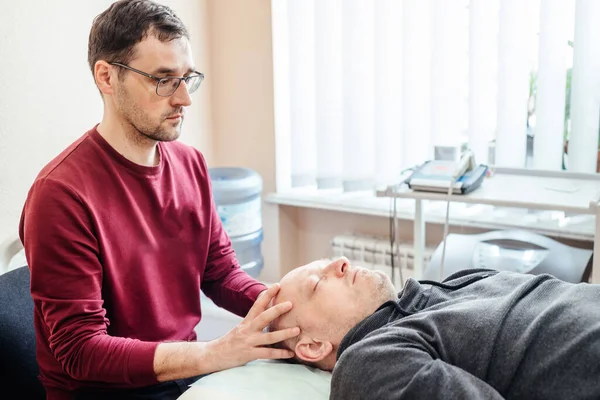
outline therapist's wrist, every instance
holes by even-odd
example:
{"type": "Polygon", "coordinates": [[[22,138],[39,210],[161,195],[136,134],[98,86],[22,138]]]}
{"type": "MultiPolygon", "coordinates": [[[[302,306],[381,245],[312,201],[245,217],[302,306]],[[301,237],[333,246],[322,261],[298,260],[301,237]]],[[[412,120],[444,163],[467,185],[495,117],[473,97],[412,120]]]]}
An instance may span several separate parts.
{"type": "Polygon", "coordinates": [[[154,359],[154,369],[156,377],[159,382],[169,381],[177,379],[183,379],[199,375],[203,375],[215,371],[218,366],[218,359],[215,358],[214,352],[210,349],[209,342],[163,342],[157,346],[154,359]]]}

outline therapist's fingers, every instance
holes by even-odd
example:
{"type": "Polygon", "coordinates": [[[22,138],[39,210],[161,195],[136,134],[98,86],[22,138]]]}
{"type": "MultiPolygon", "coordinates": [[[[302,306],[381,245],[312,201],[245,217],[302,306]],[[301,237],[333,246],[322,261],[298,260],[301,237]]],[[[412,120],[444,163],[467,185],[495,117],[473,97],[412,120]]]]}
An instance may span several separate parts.
{"type": "Polygon", "coordinates": [[[257,349],[257,354],[256,352],[257,359],[288,359],[294,357],[294,352],[288,350],[272,348],[265,347],[263,348],[257,349]]]}
{"type": "Polygon", "coordinates": [[[284,341],[295,337],[300,334],[300,329],[297,327],[293,327],[271,332],[265,333],[255,338],[255,345],[258,346],[270,345],[284,341]]]}
{"type": "Polygon", "coordinates": [[[292,309],[292,304],[290,301],[286,301],[271,307],[258,315],[251,323],[253,328],[257,330],[261,330],[268,326],[271,322],[292,309]]]}
{"type": "Polygon", "coordinates": [[[266,310],[271,301],[275,296],[279,290],[280,286],[277,282],[270,287],[259,295],[256,301],[247,314],[245,318],[247,320],[253,320],[266,310]]]}

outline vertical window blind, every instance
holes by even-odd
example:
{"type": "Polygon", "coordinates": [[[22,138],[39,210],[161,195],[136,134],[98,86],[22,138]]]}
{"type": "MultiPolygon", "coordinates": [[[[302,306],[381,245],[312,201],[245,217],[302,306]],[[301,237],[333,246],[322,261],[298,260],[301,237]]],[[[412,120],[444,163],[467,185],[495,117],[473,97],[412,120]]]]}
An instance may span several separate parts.
{"type": "Polygon", "coordinates": [[[375,184],[393,183],[403,171],[434,157],[436,147],[471,148],[478,162],[507,167],[597,172],[600,111],[600,19],[600,1],[594,0],[272,0],[273,57],[274,63],[276,151],[278,188],[298,187],[341,188],[348,191],[374,188],[375,184]]]}

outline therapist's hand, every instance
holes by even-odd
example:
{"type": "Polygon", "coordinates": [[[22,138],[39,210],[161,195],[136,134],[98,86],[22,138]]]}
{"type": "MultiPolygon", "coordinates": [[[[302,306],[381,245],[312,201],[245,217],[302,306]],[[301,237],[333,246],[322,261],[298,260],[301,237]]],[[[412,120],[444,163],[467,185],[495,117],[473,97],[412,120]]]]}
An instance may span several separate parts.
{"type": "Polygon", "coordinates": [[[209,343],[211,353],[218,358],[217,364],[219,370],[240,366],[257,359],[286,359],[294,356],[293,352],[283,349],[279,349],[267,346],[298,336],[301,331],[296,327],[270,332],[264,332],[265,328],[274,320],[293,308],[291,302],[285,302],[269,307],[270,303],[279,290],[279,284],[275,284],[259,295],[256,301],[244,319],[233,329],[221,338],[209,343]]]}

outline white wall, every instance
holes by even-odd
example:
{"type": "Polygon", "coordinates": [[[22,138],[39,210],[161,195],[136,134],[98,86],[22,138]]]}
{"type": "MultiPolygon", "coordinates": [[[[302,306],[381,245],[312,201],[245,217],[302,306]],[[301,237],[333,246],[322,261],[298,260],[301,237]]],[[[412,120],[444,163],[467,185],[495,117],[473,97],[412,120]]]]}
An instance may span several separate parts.
{"type": "MultiPolygon", "coordinates": [[[[213,144],[214,166],[242,166],[256,170],[263,177],[263,191],[265,195],[276,190],[273,77],[271,18],[271,0],[214,0],[209,2],[211,52],[210,56],[213,73],[214,89],[212,93],[213,119],[213,144]]],[[[264,239],[262,247],[265,263],[261,278],[267,281],[276,281],[292,266],[297,266],[297,251],[295,214],[270,204],[263,204],[263,221],[264,239]]]]}
{"type": "MultiPolygon", "coordinates": [[[[28,190],[39,170],[65,147],[101,120],[102,103],[87,63],[87,41],[93,18],[111,4],[112,0],[61,0],[57,1],[37,0],[2,0],[0,7],[0,243],[17,232],[21,209],[28,190]]],[[[205,33],[207,20],[206,1],[171,0],[163,3],[171,6],[189,27],[197,66],[207,75],[206,84],[193,95],[194,104],[187,115],[181,140],[193,145],[205,153],[209,161],[211,156],[210,125],[211,121],[210,100],[210,72],[208,64],[208,39],[205,33]]]]}

